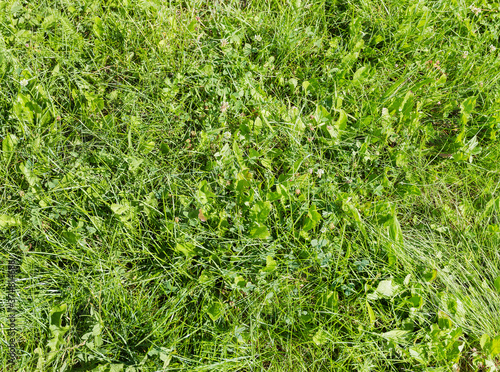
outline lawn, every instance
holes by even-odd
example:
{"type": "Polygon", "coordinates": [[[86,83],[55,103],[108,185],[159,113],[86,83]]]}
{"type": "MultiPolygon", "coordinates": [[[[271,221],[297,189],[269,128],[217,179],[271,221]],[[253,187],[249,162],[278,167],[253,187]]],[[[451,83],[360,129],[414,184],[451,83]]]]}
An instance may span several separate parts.
{"type": "Polygon", "coordinates": [[[22,371],[483,371],[500,371],[500,2],[481,0],[240,0],[7,0],[0,2],[0,299],[0,369],[22,371]]]}

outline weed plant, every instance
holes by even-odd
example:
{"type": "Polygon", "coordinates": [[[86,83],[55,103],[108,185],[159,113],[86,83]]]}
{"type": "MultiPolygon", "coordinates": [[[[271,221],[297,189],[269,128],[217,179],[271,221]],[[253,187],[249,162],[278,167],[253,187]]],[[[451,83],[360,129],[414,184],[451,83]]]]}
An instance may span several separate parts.
{"type": "Polygon", "coordinates": [[[0,2],[0,253],[3,264],[0,276],[3,288],[8,288],[7,262],[16,255],[22,262],[16,279],[16,339],[8,337],[9,317],[7,305],[0,312],[0,369],[9,369],[9,344],[17,349],[16,371],[495,371],[500,369],[500,188],[499,2],[482,0],[357,0],[202,0],[7,0],[0,2]]]}

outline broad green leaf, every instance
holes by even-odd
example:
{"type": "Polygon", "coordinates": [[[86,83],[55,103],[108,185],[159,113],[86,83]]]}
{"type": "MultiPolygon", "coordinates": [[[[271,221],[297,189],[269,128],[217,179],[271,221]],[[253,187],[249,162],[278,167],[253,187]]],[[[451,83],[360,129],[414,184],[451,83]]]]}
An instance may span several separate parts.
{"type": "Polygon", "coordinates": [[[497,292],[500,293],[500,276],[496,278],[494,282],[494,285],[497,292]]]}
{"type": "Polygon", "coordinates": [[[49,327],[52,337],[48,342],[47,345],[50,349],[50,352],[48,356],[47,361],[49,361],[53,359],[58,350],[60,345],[64,344],[64,340],[63,335],[69,330],[70,326],[62,327],[62,315],[66,312],[67,308],[67,304],[63,304],[53,307],[50,311],[49,318],[50,316],[50,323],[49,327]]]}
{"type": "Polygon", "coordinates": [[[347,115],[344,110],[341,109],[339,118],[336,123],[336,127],[340,130],[345,130],[347,126],[347,115]]]}
{"type": "Polygon", "coordinates": [[[111,206],[111,210],[116,214],[118,215],[122,215],[128,212],[130,208],[128,205],[116,204],[114,202],[111,206]]]}
{"type": "Polygon", "coordinates": [[[402,330],[396,329],[382,334],[380,335],[388,340],[395,342],[399,342],[404,341],[406,336],[411,332],[407,330],[402,330]]]}
{"type": "Polygon", "coordinates": [[[144,161],[143,159],[138,159],[134,157],[128,157],[127,159],[129,167],[129,172],[130,170],[133,174],[134,173],[139,169],[141,165],[144,161]]]}
{"type": "Polygon", "coordinates": [[[322,128],[322,129],[327,139],[337,139],[339,136],[339,134],[336,127],[335,127],[331,125],[323,124],[319,126],[322,128]]]}
{"type": "Polygon", "coordinates": [[[148,154],[149,153],[154,149],[155,145],[155,141],[150,141],[148,142],[142,142],[140,146],[139,147],[139,151],[144,154],[148,154]]]}
{"type": "Polygon", "coordinates": [[[187,28],[190,32],[194,32],[196,27],[197,21],[198,20],[194,19],[188,24],[187,28]]]}
{"type": "Polygon", "coordinates": [[[461,112],[461,120],[463,125],[466,125],[468,118],[473,111],[476,105],[476,97],[470,97],[466,99],[460,104],[461,112]]]}
{"type": "Polygon", "coordinates": [[[103,23],[101,19],[97,16],[94,18],[93,30],[96,36],[101,37],[102,37],[104,30],[103,23]]]}
{"type": "Polygon", "coordinates": [[[498,336],[497,336],[491,340],[490,352],[492,356],[496,357],[499,353],[500,355],[500,335],[498,336]]]}
{"type": "Polygon", "coordinates": [[[196,194],[197,197],[202,204],[203,205],[205,205],[211,202],[214,196],[215,197],[216,196],[212,191],[209,185],[206,180],[203,180],[198,186],[198,188],[196,194]]]}
{"type": "Polygon", "coordinates": [[[194,244],[192,243],[185,242],[181,243],[177,243],[175,249],[176,252],[183,253],[187,258],[191,258],[197,254],[197,250],[194,244]]]}
{"type": "Polygon", "coordinates": [[[438,311],[438,322],[439,328],[443,330],[448,329],[450,329],[452,326],[452,322],[450,318],[446,313],[442,311],[438,311]]]}
{"type": "Polygon", "coordinates": [[[148,217],[150,217],[154,214],[155,210],[158,206],[158,201],[155,196],[155,192],[150,192],[145,199],[143,206],[144,207],[144,211],[148,217]]]}
{"type": "Polygon", "coordinates": [[[235,278],[234,283],[236,287],[243,288],[245,287],[247,282],[244,278],[244,277],[240,275],[236,277],[235,278]]]}
{"type": "Polygon", "coordinates": [[[52,15],[48,15],[44,20],[41,25],[42,28],[46,30],[51,28],[57,24],[57,20],[55,16],[55,15],[50,14],[52,15]]]}
{"type": "Polygon", "coordinates": [[[124,364],[120,364],[112,363],[114,364],[110,364],[109,369],[110,367],[109,372],[119,372],[123,371],[124,367],[124,364]]]}
{"type": "Polygon", "coordinates": [[[262,270],[265,272],[271,272],[275,270],[276,270],[277,264],[277,263],[271,256],[267,256],[266,259],[266,267],[262,270]]]}
{"type": "Polygon", "coordinates": [[[310,322],[314,317],[314,315],[312,312],[308,311],[299,311],[299,314],[300,320],[306,323],[310,322]]]}
{"type": "Polygon", "coordinates": [[[369,318],[371,325],[375,325],[374,324],[376,320],[375,314],[371,306],[367,301],[366,304],[367,309],[369,317],[369,318]]]}
{"type": "Polygon", "coordinates": [[[12,154],[13,153],[18,142],[18,138],[15,135],[8,133],[2,142],[2,146],[3,156],[5,159],[9,159],[12,154]]]}
{"type": "Polygon", "coordinates": [[[29,95],[24,95],[19,93],[17,97],[14,101],[12,107],[12,111],[17,119],[27,122],[31,123],[33,120],[35,114],[34,110],[34,106],[31,100],[29,95]]]}
{"type": "Polygon", "coordinates": [[[381,119],[382,125],[384,128],[389,127],[392,121],[392,118],[389,112],[388,108],[383,107],[382,112],[381,119]]]}
{"type": "Polygon", "coordinates": [[[486,346],[490,346],[487,344],[489,344],[491,340],[488,334],[483,334],[480,340],[480,345],[483,350],[484,350],[486,346]]]}
{"type": "Polygon", "coordinates": [[[18,218],[10,216],[3,214],[1,214],[0,217],[0,229],[3,229],[11,227],[18,226],[22,223],[21,222],[18,218]]]}
{"type": "Polygon", "coordinates": [[[310,207],[302,230],[307,231],[313,229],[321,219],[321,215],[317,212],[316,205],[312,204],[310,207]]]}
{"type": "Polygon", "coordinates": [[[208,308],[206,312],[212,320],[212,321],[216,321],[217,320],[222,316],[224,311],[224,307],[222,303],[218,302],[213,302],[208,308]]]}
{"type": "Polygon", "coordinates": [[[39,179],[32,171],[31,168],[27,167],[24,162],[19,165],[19,168],[25,177],[26,180],[30,186],[34,186],[38,183],[39,179]]]}
{"type": "Polygon", "coordinates": [[[319,303],[323,306],[331,310],[334,310],[338,308],[339,297],[338,296],[338,292],[334,291],[327,291],[323,293],[322,293],[320,297],[319,298],[319,303]]]}
{"type": "Polygon", "coordinates": [[[262,119],[261,121],[260,117],[257,117],[254,122],[254,126],[253,127],[254,133],[259,134],[262,128],[262,119]]]}
{"type": "Polygon", "coordinates": [[[319,329],[315,334],[313,337],[313,342],[318,346],[325,344],[328,340],[328,333],[321,329],[319,329]]]}
{"type": "Polygon", "coordinates": [[[392,280],[384,280],[379,283],[379,284],[376,290],[378,293],[384,296],[388,297],[392,297],[396,295],[399,288],[399,285],[394,284],[392,280]]]}
{"type": "Polygon", "coordinates": [[[264,157],[260,159],[260,163],[267,169],[271,171],[272,171],[272,164],[271,160],[265,157],[264,157]]]}
{"type": "Polygon", "coordinates": [[[235,156],[237,161],[241,168],[244,168],[245,166],[243,155],[243,153],[237,142],[236,135],[235,138],[233,140],[233,152],[235,156]]]}
{"type": "Polygon", "coordinates": [[[426,282],[430,282],[434,281],[437,277],[437,269],[428,269],[423,273],[423,277],[426,282]]]}
{"type": "Polygon", "coordinates": [[[251,214],[251,219],[261,224],[265,222],[270,212],[271,208],[271,203],[268,201],[259,201],[252,207],[251,214]]]}
{"type": "Polygon", "coordinates": [[[375,45],[381,42],[382,41],[386,39],[382,36],[383,35],[377,34],[374,39],[374,41],[375,45]]]}
{"type": "Polygon", "coordinates": [[[270,236],[270,234],[268,228],[264,225],[260,223],[257,222],[256,221],[250,231],[250,237],[254,238],[265,239],[270,236]]]}
{"type": "Polygon", "coordinates": [[[70,231],[63,231],[62,234],[63,238],[68,242],[71,244],[76,244],[80,238],[78,234],[74,232],[70,231]]]}
{"type": "Polygon", "coordinates": [[[416,295],[416,296],[411,297],[408,301],[411,307],[420,309],[423,305],[423,298],[420,296],[416,295]]]}
{"type": "Polygon", "coordinates": [[[359,82],[360,83],[364,81],[367,77],[369,74],[370,69],[369,68],[368,66],[363,66],[360,68],[354,73],[353,78],[353,82],[357,83],[359,82]]]}
{"type": "Polygon", "coordinates": [[[321,329],[320,329],[314,334],[313,338],[313,342],[317,345],[320,346],[328,342],[328,333],[321,329]]]}
{"type": "Polygon", "coordinates": [[[444,73],[436,82],[436,87],[440,87],[445,85],[447,78],[447,77],[444,73]]]}

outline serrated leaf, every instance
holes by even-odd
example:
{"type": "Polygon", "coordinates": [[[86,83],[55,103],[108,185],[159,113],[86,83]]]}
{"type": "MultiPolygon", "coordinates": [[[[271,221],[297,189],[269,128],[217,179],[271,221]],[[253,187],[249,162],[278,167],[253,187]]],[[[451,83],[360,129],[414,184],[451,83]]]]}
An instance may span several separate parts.
{"type": "Polygon", "coordinates": [[[66,312],[67,308],[67,304],[62,304],[52,308],[49,315],[50,319],[50,323],[49,328],[51,332],[52,338],[48,341],[47,345],[50,349],[50,352],[48,356],[48,360],[53,359],[60,345],[64,343],[63,337],[65,333],[69,330],[69,326],[62,327],[62,315],[66,312]]]}

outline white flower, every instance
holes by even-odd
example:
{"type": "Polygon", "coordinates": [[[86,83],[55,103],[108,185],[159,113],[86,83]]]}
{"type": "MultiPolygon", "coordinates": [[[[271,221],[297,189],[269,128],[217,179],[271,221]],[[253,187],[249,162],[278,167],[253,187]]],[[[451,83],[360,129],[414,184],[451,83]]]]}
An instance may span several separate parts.
{"type": "Polygon", "coordinates": [[[324,175],[325,171],[322,169],[318,169],[317,171],[317,175],[320,179],[323,173],[324,175]]]}
{"type": "Polygon", "coordinates": [[[224,139],[229,140],[231,139],[231,132],[228,131],[224,133],[224,139]]]}
{"type": "Polygon", "coordinates": [[[481,8],[478,8],[473,5],[471,5],[470,8],[473,13],[477,16],[482,10],[481,8]]]}
{"type": "Polygon", "coordinates": [[[20,85],[23,87],[26,87],[28,84],[28,80],[24,79],[20,81],[20,85]]]}
{"type": "Polygon", "coordinates": [[[464,59],[467,58],[468,54],[468,51],[464,51],[463,55],[462,56],[464,59]]]}
{"type": "Polygon", "coordinates": [[[262,37],[258,34],[254,36],[255,41],[259,42],[262,41],[262,37]]]}
{"type": "Polygon", "coordinates": [[[224,112],[222,113],[226,112],[229,107],[229,104],[227,102],[223,102],[221,106],[221,112],[224,112]]]}
{"type": "Polygon", "coordinates": [[[229,43],[227,39],[222,39],[221,42],[221,46],[224,47],[228,45],[229,43]]]}
{"type": "Polygon", "coordinates": [[[490,51],[493,53],[496,49],[497,48],[493,45],[490,45],[490,51]]]}

